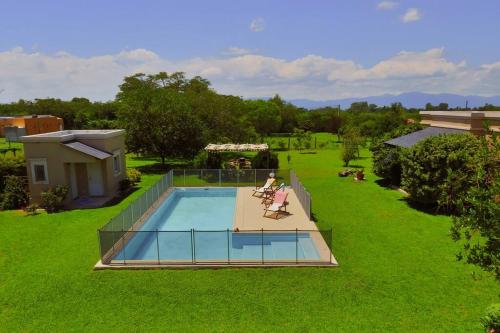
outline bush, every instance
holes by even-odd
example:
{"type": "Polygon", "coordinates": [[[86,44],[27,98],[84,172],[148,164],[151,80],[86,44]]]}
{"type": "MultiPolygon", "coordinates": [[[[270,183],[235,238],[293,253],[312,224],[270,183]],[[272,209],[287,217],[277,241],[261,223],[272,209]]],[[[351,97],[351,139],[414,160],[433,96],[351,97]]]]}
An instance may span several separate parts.
{"type": "Polygon", "coordinates": [[[6,176],[27,176],[26,170],[26,166],[23,154],[17,154],[16,156],[8,155],[0,155],[0,192],[3,192],[5,185],[6,176]]]}
{"type": "Polygon", "coordinates": [[[119,191],[123,193],[125,192],[132,187],[132,183],[129,178],[123,178],[119,183],[119,191]]]}
{"type": "Polygon", "coordinates": [[[481,318],[481,322],[487,332],[500,332],[500,304],[492,304],[487,310],[485,315],[481,318]]]}
{"type": "Polygon", "coordinates": [[[401,158],[404,148],[396,147],[385,144],[385,142],[391,139],[411,133],[421,129],[421,125],[412,125],[410,126],[403,126],[396,129],[373,141],[370,149],[373,154],[373,170],[376,175],[388,181],[392,184],[399,186],[401,182],[402,167],[401,164],[401,158]]]}
{"type": "Polygon", "coordinates": [[[5,182],[4,193],[2,197],[1,209],[6,210],[13,209],[17,209],[25,207],[29,204],[29,195],[26,189],[25,179],[23,177],[10,175],[5,177],[5,182]]]}
{"type": "Polygon", "coordinates": [[[130,182],[132,186],[140,182],[141,180],[141,172],[138,170],[134,168],[131,168],[127,169],[127,178],[130,182]]]}
{"type": "Polygon", "coordinates": [[[287,146],[287,143],[285,141],[281,140],[279,140],[278,143],[279,150],[283,151],[286,150],[287,146]]]}
{"type": "Polygon", "coordinates": [[[278,156],[276,153],[265,151],[260,151],[253,157],[251,163],[253,168],[258,169],[278,169],[279,167],[279,161],[278,156]],[[269,159],[269,165],[268,162],[268,157],[269,159]]]}
{"type": "Polygon", "coordinates": [[[194,158],[193,161],[193,165],[195,168],[202,169],[220,169],[222,166],[222,158],[220,154],[210,154],[202,149],[194,158]]]}
{"type": "Polygon", "coordinates": [[[47,191],[41,193],[41,207],[45,209],[49,213],[58,212],[62,207],[69,190],[70,189],[66,186],[59,185],[54,188],[47,191]]]}
{"type": "Polygon", "coordinates": [[[435,136],[425,139],[403,153],[402,164],[402,186],[410,195],[410,200],[425,205],[437,205],[440,210],[450,213],[456,211],[457,199],[465,195],[474,179],[475,167],[470,163],[480,148],[479,140],[470,134],[451,134],[435,136]]]}

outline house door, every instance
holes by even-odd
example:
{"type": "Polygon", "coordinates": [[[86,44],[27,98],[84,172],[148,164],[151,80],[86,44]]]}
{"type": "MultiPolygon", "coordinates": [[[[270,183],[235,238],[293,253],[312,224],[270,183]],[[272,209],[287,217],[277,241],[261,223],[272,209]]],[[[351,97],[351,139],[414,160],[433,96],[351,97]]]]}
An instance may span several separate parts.
{"type": "Polygon", "coordinates": [[[104,195],[104,191],[102,174],[101,163],[87,163],[88,182],[89,192],[91,196],[100,196],[104,195]]]}
{"type": "Polygon", "coordinates": [[[87,167],[85,163],[75,163],[74,166],[75,175],[78,192],[78,196],[80,197],[84,197],[89,195],[88,179],[87,172],[87,167]]]}

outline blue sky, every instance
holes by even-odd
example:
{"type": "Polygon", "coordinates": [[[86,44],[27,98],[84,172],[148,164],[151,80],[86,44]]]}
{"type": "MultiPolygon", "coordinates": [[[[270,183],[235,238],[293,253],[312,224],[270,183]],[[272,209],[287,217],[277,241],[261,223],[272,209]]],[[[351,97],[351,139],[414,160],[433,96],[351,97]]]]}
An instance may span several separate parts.
{"type": "Polygon", "coordinates": [[[0,4],[0,91],[0,101],[50,96],[65,98],[86,93],[91,99],[112,99],[122,77],[136,71],[182,70],[191,75],[204,74],[218,91],[249,97],[268,96],[278,92],[288,98],[325,99],[411,91],[442,92],[489,95],[499,94],[500,46],[498,42],[500,0],[464,1],[244,1],[21,1],[2,0],[0,4]],[[451,85],[452,80],[463,80],[451,85]],[[14,66],[19,70],[5,69],[14,66]]]}

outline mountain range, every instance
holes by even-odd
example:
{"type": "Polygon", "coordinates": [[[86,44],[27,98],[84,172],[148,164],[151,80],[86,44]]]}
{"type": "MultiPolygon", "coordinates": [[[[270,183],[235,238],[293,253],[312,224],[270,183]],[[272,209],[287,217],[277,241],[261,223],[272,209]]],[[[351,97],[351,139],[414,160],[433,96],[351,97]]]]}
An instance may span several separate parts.
{"type": "Polygon", "coordinates": [[[430,103],[434,105],[441,103],[448,103],[450,108],[460,107],[465,108],[467,100],[468,107],[477,107],[482,106],[486,103],[496,105],[500,105],[500,96],[491,96],[489,97],[474,95],[440,94],[433,94],[417,92],[410,92],[397,95],[387,94],[376,96],[328,100],[319,101],[306,99],[292,99],[288,101],[299,107],[311,109],[329,106],[336,106],[340,105],[343,108],[350,107],[351,103],[365,101],[371,104],[375,104],[379,106],[386,106],[396,102],[401,102],[405,107],[412,108],[424,108],[426,103],[430,103]]]}

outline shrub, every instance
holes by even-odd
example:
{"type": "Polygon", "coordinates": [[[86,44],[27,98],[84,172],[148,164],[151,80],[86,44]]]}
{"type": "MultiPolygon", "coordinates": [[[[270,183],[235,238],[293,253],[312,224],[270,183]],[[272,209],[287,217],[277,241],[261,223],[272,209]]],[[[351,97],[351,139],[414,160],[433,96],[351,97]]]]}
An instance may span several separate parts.
{"type": "Polygon", "coordinates": [[[22,208],[27,206],[29,202],[29,195],[26,189],[25,179],[23,177],[10,175],[5,177],[5,182],[4,193],[2,197],[1,207],[3,210],[16,209],[22,208]]]}
{"type": "Polygon", "coordinates": [[[401,176],[402,172],[401,159],[403,148],[386,145],[385,142],[391,139],[408,134],[421,129],[421,125],[411,125],[409,126],[403,126],[396,129],[391,132],[386,134],[380,138],[374,139],[370,148],[373,154],[373,170],[376,175],[388,181],[392,184],[399,186],[401,182],[401,176]]]}
{"type": "Polygon", "coordinates": [[[140,182],[141,180],[141,172],[138,170],[134,168],[130,168],[128,169],[127,170],[127,179],[130,181],[131,185],[134,185],[140,182]]]}
{"type": "Polygon", "coordinates": [[[132,184],[129,178],[123,178],[119,183],[119,191],[123,193],[125,192],[132,187],[132,184]]]}
{"type": "Polygon", "coordinates": [[[487,332],[500,332],[500,304],[492,304],[486,311],[485,315],[481,318],[481,322],[487,332]]]}
{"type": "Polygon", "coordinates": [[[347,143],[344,139],[344,143],[341,149],[341,156],[344,163],[344,167],[348,166],[350,161],[355,159],[356,157],[356,148],[354,145],[347,143]]]}
{"type": "Polygon", "coordinates": [[[5,184],[6,176],[26,176],[26,166],[24,156],[20,154],[15,155],[17,156],[7,155],[0,155],[0,192],[2,192],[4,188],[5,184]]]}
{"type": "Polygon", "coordinates": [[[474,167],[469,163],[480,148],[479,140],[470,134],[451,134],[435,136],[425,139],[403,153],[402,164],[402,186],[410,195],[410,200],[425,205],[437,205],[440,210],[451,213],[456,210],[457,198],[463,197],[470,187],[474,174],[474,167]]]}
{"type": "Polygon", "coordinates": [[[287,146],[287,143],[285,141],[281,140],[279,140],[278,143],[279,150],[283,151],[286,150],[287,146]]]}
{"type": "Polygon", "coordinates": [[[68,193],[69,188],[67,186],[59,185],[54,188],[50,189],[45,192],[41,192],[41,207],[45,209],[49,213],[57,212],[61,209],[64,201],[68,193]]]}
{"type": "Polygon", "coordinates": [[[222,158],[220,154],[210,154],[202,149],[194,158],[193,161],[193,165],[195,168],[202,169],[220,169],[222,165],[222,158]]]}
{"type": "Polygon", "coordinates": [[[279,167],[279,161],[278,156],[276,153],[264,151],[260,151],[253,157],[251,163],[253,168],[258,169],[278,169],[279,167]],[[269,165],[268,162],[268,157],[269,159],[269,165]]]}

